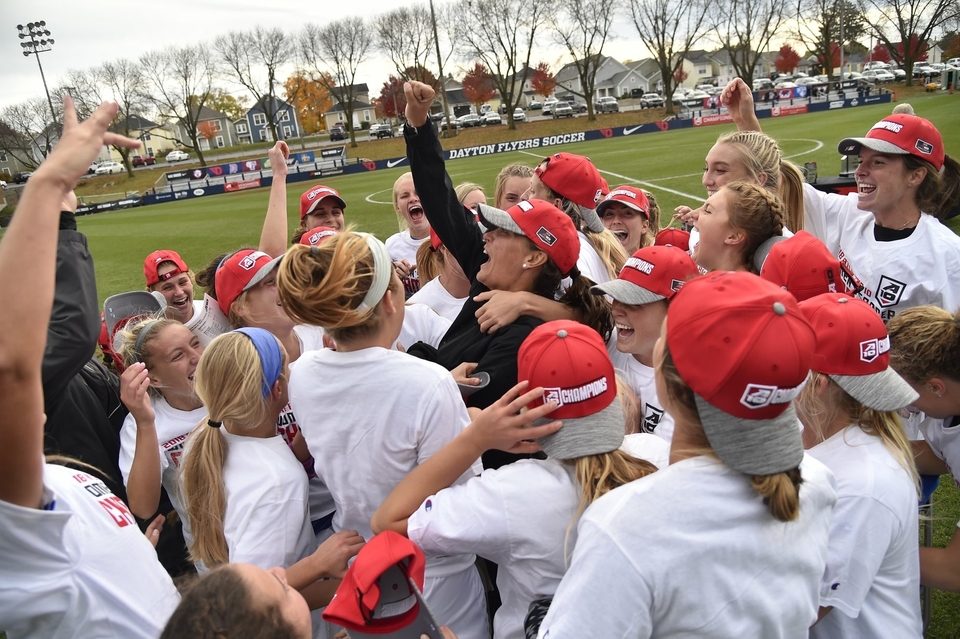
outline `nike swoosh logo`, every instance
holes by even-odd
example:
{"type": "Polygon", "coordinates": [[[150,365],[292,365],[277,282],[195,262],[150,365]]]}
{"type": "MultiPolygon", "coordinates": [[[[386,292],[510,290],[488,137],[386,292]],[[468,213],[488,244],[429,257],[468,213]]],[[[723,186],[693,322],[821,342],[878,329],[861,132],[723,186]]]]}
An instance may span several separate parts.
{"type": "Polygon", "coordinates": [[[388,160],[387,163],[387,168],[392,168],[400,164],[401,163],[407,159],[405,158],[398,158],[400,159],[392,160],[388,160]]]}
{"type": "Polygon", "coordinates": [[[641,128],[642,128],[642,125],[631,128],[624,127],[623,132],[623,136],[627,136],[635,132],[641,128]]]}

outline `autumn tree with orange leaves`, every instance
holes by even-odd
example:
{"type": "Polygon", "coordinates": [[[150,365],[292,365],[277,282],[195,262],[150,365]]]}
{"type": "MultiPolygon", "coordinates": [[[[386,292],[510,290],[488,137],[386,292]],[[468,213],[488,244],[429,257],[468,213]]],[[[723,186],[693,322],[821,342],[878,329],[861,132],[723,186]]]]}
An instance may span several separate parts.
{"type": "Polygon", "coordinates": [[[462,84],[464,93],[468,100],[475,106],[478,114],[482,105],[492,99],[496,94],[492,75],[484,64],[477,62],[473,68],[468,71],[464,77],[462,84]]]}
{"type": "Polygon", "coordinates": [[[534,70],[531,79],[531,87],[535,95],[539,95],[546,98],[552,95],[556,87],[556,81],[555,76],[549,71],[549,65],[545,62],[539,62],[534,70]]]}
{"type": "Polygon", "coordinates": [[[325,73],[326,77],[322,80],[315,75],[304,71],[297,71],[289,76],[284,83],[284,93],[286,101],[293,105],[297,112],[298,118],[305,135],[311,135],[326,129],[323,114],[333,106],[333,100],[326,86],[332,86],[334,82],[329,73],[325,73]]]}

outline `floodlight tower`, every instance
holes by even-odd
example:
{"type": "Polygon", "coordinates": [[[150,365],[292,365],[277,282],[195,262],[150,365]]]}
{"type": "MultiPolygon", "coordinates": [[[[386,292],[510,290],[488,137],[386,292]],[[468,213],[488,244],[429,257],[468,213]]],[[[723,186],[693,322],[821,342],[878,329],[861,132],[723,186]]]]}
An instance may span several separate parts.
{"type": "Polygon", "coordinates": [[[45,21],[41,20],[36,22],[31,22],[26,25],[17,25],[18,36],[21,40],[22,53],[26,57],[35,54],[43,82],[54,125],[59,125],[48,89],[39,54],[51,51],[51,47],[55,42],[46,26],[45,21]]]}

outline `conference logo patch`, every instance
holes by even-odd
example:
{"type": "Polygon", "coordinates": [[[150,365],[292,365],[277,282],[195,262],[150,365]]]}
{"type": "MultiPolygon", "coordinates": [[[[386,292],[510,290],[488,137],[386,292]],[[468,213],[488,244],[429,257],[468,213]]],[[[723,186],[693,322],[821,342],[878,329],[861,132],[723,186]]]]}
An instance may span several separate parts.
{"type": "Polygon", "coordinates": [[[884,308],[897,305],[900,302],[906,287],[906,284],[888,276],[882,274],[877,288],[876,297],[879,306],[884,308]]]}

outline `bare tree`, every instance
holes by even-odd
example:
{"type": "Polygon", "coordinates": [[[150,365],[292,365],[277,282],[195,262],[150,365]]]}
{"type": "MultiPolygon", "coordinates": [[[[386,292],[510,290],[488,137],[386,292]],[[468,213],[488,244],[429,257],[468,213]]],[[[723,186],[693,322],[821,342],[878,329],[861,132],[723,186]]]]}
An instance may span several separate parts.
{"type": "Polygon", "coordinates": [[[443,113],[448,124],[447,131],[442,133],[453,137],[457,136],[457,128],[452,125],[452,116],[449,105],[444,68],[456,50],[455,39],[452,35],[455,31],[453,27],[454,23],[454,5],[448,4],[441,7],[440,16],[438,20],[433,0],[429,0],[432,38],[438,67],[438,75],[443,113]],[[441,33],[444,37],[441,45],[441,33]]]}
{"type": "Polygon", "coordinates": [[[782,29],[788,16],[787,0],[722,0],[710,7],[716,11],[715,36],[726,51],[737,75],[745,81],[749,87],[752,84],[755,68],[765,50],[769,49],[771,41],[782,29]]]}
{"type": "Polygon", "coordinates": [[[376,33],[377,48],[390,59],[400,78],[410,80],[424,81],[422,77],[406,77],[408,70],[426,69],[433,44],[432,26],[429,8],[420,3],[409,7],[401,7],[380,15],[373,20],[373,27],[376,33]]]}
{"type": "Polygon", "coordinates": [[[532,74],[530,67],[531,54],[537,32],[545,25],[548,0],[461,0],[455,8],[461,25],[469,25],[459,31],[463,56],[468,60],[476,59],[483,63],[493,74],[494,85],[501,97],[508,119],[509,129],[516,129],[512,113],[521,102],[523,85],[532,74]]]}
{"type": "Polygon", "coordinates": [[[36,169],[56,143],[58,136],[57,126],[51,121],[48,102],[43,98],[35,97],[24,102],[8,106],[0,114],[0,150],[28,169],[36,169]]]}
{"type": "Polygon", "coordinates": [[[855,4],[846,0],[797,0],[797,17],[798,29],[796,35],[812,54],[822,61],[823,69],[829,80],[833,80],[834,50],[838,43],[858,40],[865,32],[865,23],[863,14],[855,4]]]}
{"type": "Polygon", "coordinates": [[[278,80],[277,75],[279,68],[292,60],[295,49],[294,43],[278,28],[268,29],[258,26],[249,31],[232,31],[226,35],[217,37],[213,46],[220,58],[221,72],[242,85],[253,95],[255,107],[262,109],[274,141],[281,139],[277,132],[277,117],[282,108],[277,91],[278,80]]]}
{"type": "Polygon", "coordinates": [[[367,58],[373,46],[373,33],[369,26],[359,16],[332,22],[321,27],[308,23],[300,34],[299,43],[302,57],[307,63],[312,65],[322,83],[328,82],[327,78],[332,77],[336,85],[326,87],[334,99],[343,109],[352,147],[357,146],[353,120],[356,90],[355,83],[358,68],[367,58]]]}
{"type": "Polygon", "coordinates": [[[620,4],[619,0],[559,0],[556,12],[550,22],[556,41],[566,48],[573,60],[579,83],[579,91],[569,85],[557,82],[568,91],[585,99],[589,122],[595,120],[594,105],[597,72],[604,62],[603,49],[612,32],[613,21],[620,4]]]}
{"type": "Polygon", "coordinates": [[[202,44],[179,47],[175,46],[145,54],[141,60],[148,96],[162,118],[179,123],[187,133],[188,140],[177,139],[178,144],[196,150],[201,165],[205,165],[201,147],[198,126],[202,109],[214,89],[213,85],[215,66],[213,56],[209,48],[202,44]]]}
{"type": "Polygon", "coordinates": [[[641,39],[653,55],[660,73],[666,99],[666,114],[674,114],[672,96],[676,82],[676,73],[683,67],[683,62],[694,43],[703,37],[707,28],[706,17],[709,3],[703,0],[629,0],[629,11],[634,25],[641,39]]]}
{"type": "Polygon", "coordinates": [[[956,0],[859,0],[865,20],[878,39],[886,46],[891,55],[902,67],[906,74],[906,85],[912,85],[914,64],[925,50],[923,44],[929,42],[936,30],[957,16],[960,11],[956,0]],[[897,38],[901,46],[897,48],[897,38]]]}

